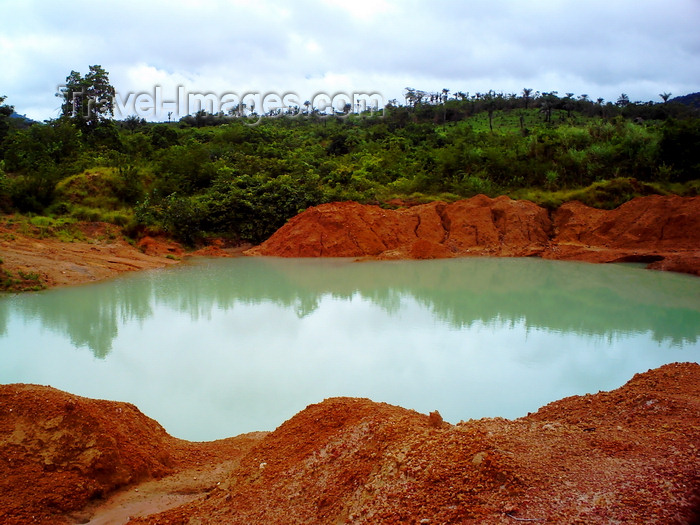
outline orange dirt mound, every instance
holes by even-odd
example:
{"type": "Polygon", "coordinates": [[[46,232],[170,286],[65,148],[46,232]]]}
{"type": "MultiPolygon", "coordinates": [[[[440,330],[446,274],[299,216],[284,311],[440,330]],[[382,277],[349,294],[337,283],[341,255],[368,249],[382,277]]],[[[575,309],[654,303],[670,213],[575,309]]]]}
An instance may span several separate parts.
{"type": "Polygon", "coordinates": [[[475,420],[449,425],[435,411],[429,415],[365,399],[335,398],[310,406],[271,433],[206,443],[189,443],[169,437],[159,425],[128,404],[86,399],[45,387],[26,385],[0,385],[0,523],[107,522],[108,505],[98,506],[101,496],[123,485],[131,485],[115,495],[121,499],[108,510],[127,522],[134,502],[146,509],[164,494],[153,487],[169,486],[172,494],[188,495],[169,510],[155,502],[129,523],[170,525],[186,523],[268,524],[273,523],[515,523],[514,518],[552,523],[697,523],[700,474],[700,364],[676,363],[638,375],[618,390],[559,400],[524,418],[511,421],[499,418],[475,420]],[[134,486],[140,479],[161,478],[134,486]]]}
{"type": "MultiPolygon", "coordinates": [[[[0,523],[7,525],[34,523],[53,524],[84,522],[85,509],[121,487],[191,469],[210,469],[224,461],[229,463],[237,459],[262,437],[264,433],[246,435],[208,443],[192,443],[171,437],[157,422],[147,417],[131,404],[86,398],[43,386],[19,384],[0,385],[0,523]]],[[[179,492],[190,493],[192,487],[179,488],[179,492]]]]}
{"type": "Polygon", "coordinates": [[[552,259],[570,259],[598,262],[638,261],[652,263],[650,267],[700,274],[700,197],[654,196],[636,198],[614,210],[599,210],[574,202],[565,204],[550,216],[546,210],[528,201],[516,201],[504,196],[493,199],[480,195],[450,204],[438,202],[394,210],[350,202],[324,204],[310,209],[293,218],[269,239],[245,254],[290,257],[372,257],[386,259],[404,258],[419,259],[477,255],[484,256],[539,256],[552,259]]]}
{"type": "Polygon", "coordinates": [[[145,236],[137,243],[137,247],[144,253],[151,256],[165,256],[169,255],[175,257],[181,257],[185,254],[182,246],[167,239],[145,236]]]}
{"type": "Polygon", "coordinates": [[[147,477],[161,476],[171,471],[172,461],[168,446],[170,438],[159,424],[147,418],[132,405],[107,401],[92,400],[69,394],[47,387],[19,384],[2,386],[0,390],[0,473],[0,523],[14,523],[47,522],[51,515],[81,509],[92,499],[103,495],[122,485],[129,484],[147,477]]]}
{"type": "Polygon", "coordinates": [[[549,258],[580,260],[595,262],[650,262],[650,268],[691,273],[700,276],[700,197],[649,196],[634,199],[613,210],[597,210],[576,202],[566,203],[559,208],[554,216],[554,226],[557,233],[552,248],[545,256],[549,258]]]}
{"type": "Polygon", "coordinates": [[[638,376],[617,391],[562,400],[520,420],[488,419],[463,422],[453,426],[443,423],[436,413],[426,416],[401,408],[360,399],[336,398],[307,408],[261,441],[242,461],[241,466],[210,497],[135,523],[170,524],[193,522],[243,524],[306,523],[514,523],[516,518],[555,523],[690,523],[694,518],[694,490],[700,478],[700,366],[696,364],[672,364],[638,376]]]}

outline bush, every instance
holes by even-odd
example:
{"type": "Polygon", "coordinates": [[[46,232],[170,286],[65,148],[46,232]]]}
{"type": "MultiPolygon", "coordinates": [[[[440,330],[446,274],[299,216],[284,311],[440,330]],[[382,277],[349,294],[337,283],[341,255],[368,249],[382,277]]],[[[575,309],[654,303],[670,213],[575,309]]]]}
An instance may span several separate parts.
{"type": "Polygon", "coordinates": [[[21,212],[26,213],[42,213],[53,202],[55,194],[55,185],[59,176],[51,165],[44,165],[37,171],[27,175],[19,175],[12,178],[9,187],[9,191],[12,203],[15,208],[21,212]]]}
{"type": "Polygon", "coordinates": [[[659,156],[662,163],[673,168],[672,182],[686,182],[700,177],[700,118],[678,121],[669,121],[662,127],[662,135],[659,146],[659,156]]]}

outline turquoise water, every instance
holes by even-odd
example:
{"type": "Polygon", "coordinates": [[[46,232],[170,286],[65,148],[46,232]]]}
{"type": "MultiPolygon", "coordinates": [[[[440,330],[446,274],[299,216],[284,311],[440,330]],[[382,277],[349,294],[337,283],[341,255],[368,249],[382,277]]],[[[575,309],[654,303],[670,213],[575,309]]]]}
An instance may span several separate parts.
{"type": "Polygon", "coordinates": [[[629,265],[595,265],[526,259],[473,258],[430,261],[365,262],[331,259],[240,258],[236,259],[201,259],[179,267],[130,275],[106,282],[0,298],[0,382],[45,384],[80,395],[131,402],[177,437],[193,440],[217,439],[255,430],[271,430],[309,404],[334,396],[369,397],[426,413],[436,409],[450,422],[487,416],[520,417],[557,398],[619,387],[636,373],[674,361],[700,360],[700,278],[645,270],[629,265]]]}

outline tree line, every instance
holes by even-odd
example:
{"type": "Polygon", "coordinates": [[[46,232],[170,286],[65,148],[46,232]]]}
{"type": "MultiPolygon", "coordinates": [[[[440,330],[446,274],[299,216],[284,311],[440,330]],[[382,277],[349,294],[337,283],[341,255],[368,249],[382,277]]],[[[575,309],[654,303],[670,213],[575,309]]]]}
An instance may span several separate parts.
{"type": "MultiPolygon", "coordinates": [[[[449,200],[481,194],[529,195],[526,190],[555,194],[623,178],[639,181],[659,192],[697,193],[700,164],[700,117],[697,109],[660,94],[661,102],[630,102],[626,94],[613,103],[590,99],[587,95],[542,93],[526,88],[521,94],[425,92],[407,87],[404,103],[389,101],[382,114],[347,111],[343,115],[325,116],[309,110],[292,118],[262,118],[256,127],[235,116],[200,112],[169,123],[151,123],[133,116],[118,122],[111,117],[110,95],[114,93],[105,70],[93,65],[85,76],[71,71],[63,93],[62,117],[26,126],[10,116],[13,110],[0,99],[0,211],[78,220],[104,220],[122,225],[133,234],[146,228],[162,230],[192,245],[211,234],[254,242],[262,241],[293,216],[307,207],[330,201],[353,200],[365,203],[422,202],[437,198],[449,200]]],[[[628,187],[617,199],[632,195],[628,187]]]]}

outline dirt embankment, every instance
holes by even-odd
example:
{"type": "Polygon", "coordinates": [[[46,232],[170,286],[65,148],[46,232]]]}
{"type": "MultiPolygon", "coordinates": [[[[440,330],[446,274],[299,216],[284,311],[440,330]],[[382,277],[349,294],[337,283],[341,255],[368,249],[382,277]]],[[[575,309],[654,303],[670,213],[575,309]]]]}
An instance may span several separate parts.
{"type": "Polygon", "coordinates": [[[394,210],[350,202],[325,204],[312,208],[293,218],[269,239],[245,254],[291,257],[372,257],[386,259],[417,259],[473,256],[539,256],[543,258],[597,262],[649,262],[651,268],[684,272],[700,275],[700,197],[654,196],[637,198],[613,210],[598,210],[576,202],[566,203],[550,215],[546,210],[528,201],[516,201],[504,196],[493,199],[482,195],[450,204],[438,202],[394,210]]]}
{"type": "Polygon", "coordinates": [[[0,224],[0,257],[2,264],[0,268],[14,277],[33,274],[37,283],[47,287],[67,285],[98,281],[130,271],[160,268],[177,263],[183,252],[182,248],[173,243],[160,243],[156,252],[155,241],[150,242],[147,237],[142,245],[134,246],[122,239],[116,226],[104,223],[82,223],[79,233],[82,240],[65,242],[55,237],[42,235],[37,231],[23,232],[14,225],[0,224]]]}
{"type": "Polygon", "coordinates": [[[515,523],[517,519],[554,523],[697,523],[700,492],[700,364],[671,364],[634,377],[629,383],[614,391],[559,400],[520,420],[490,419],[472,420],[453,425],[444,423],[437,412],[428,415],[364,399],[334,398],[308,407],[271,433],[257,433],[209,443],[193,443],[175,439],[130,404],[86,399],[47,387],[27,385],[0,385],[0,522],[5,524],[48,523],[127,523],[171,525],[186,523],[268,524],[273,523],[515,523]]]}
{"type": "Polygon", "coordinates": [[[120,236],[117,227],[103,223],[84,223],[78,226],[83,240],[66,242],[34,232],[22,232],[8,221],[0,222],[0,278],[11,276],[19,281],[14,289],[58,286],[92,282],[136,270],[160,268],[175,264],[188,255],[227,256],[242,254],[293,257],[370,257],[382,259],[426,259],[471,256],[494,256],[505,257],[536,256],[551,259],[609,262],[637,261],[649,263],[649,268],[683,272],[700,275],[700,197],[654,196],[637,198],[611,211],[594,209],[577,202],[568,202],[552,213],[528,201],[516,201],[504,196],[493,199],[482,195],[450,204],[436,202],[395,210],[349,202],[326,204],[311,208],[292,219],[261,245],[244,251],[245,247],[234,248],[216,242],[198,251],[187,253],[179,244],[160,238],[145,237],[133,246],[120,236]]]}
{"type": "Polygon", "coordinates": [[[10,220],[0,221],[0,272],[0,278],[10,278],[17,281],[16,285],[7,287],[11,291],[37,287],[50,287],[94,282],[116,276],[125,272],[161,268],[179,263],[182,259],[190,255],[225,256],[240,254],[244,247],[232,248],[217,241],[195,252],[187,252],[180,244],[164,238],[143,237],[138,243],[131,244],[123,238],[118,227],[107,223],[81,223],[77,225],[74,237],[69,243],[57,237],[43,234],[39,229],[24,231],[10,220]]]}

